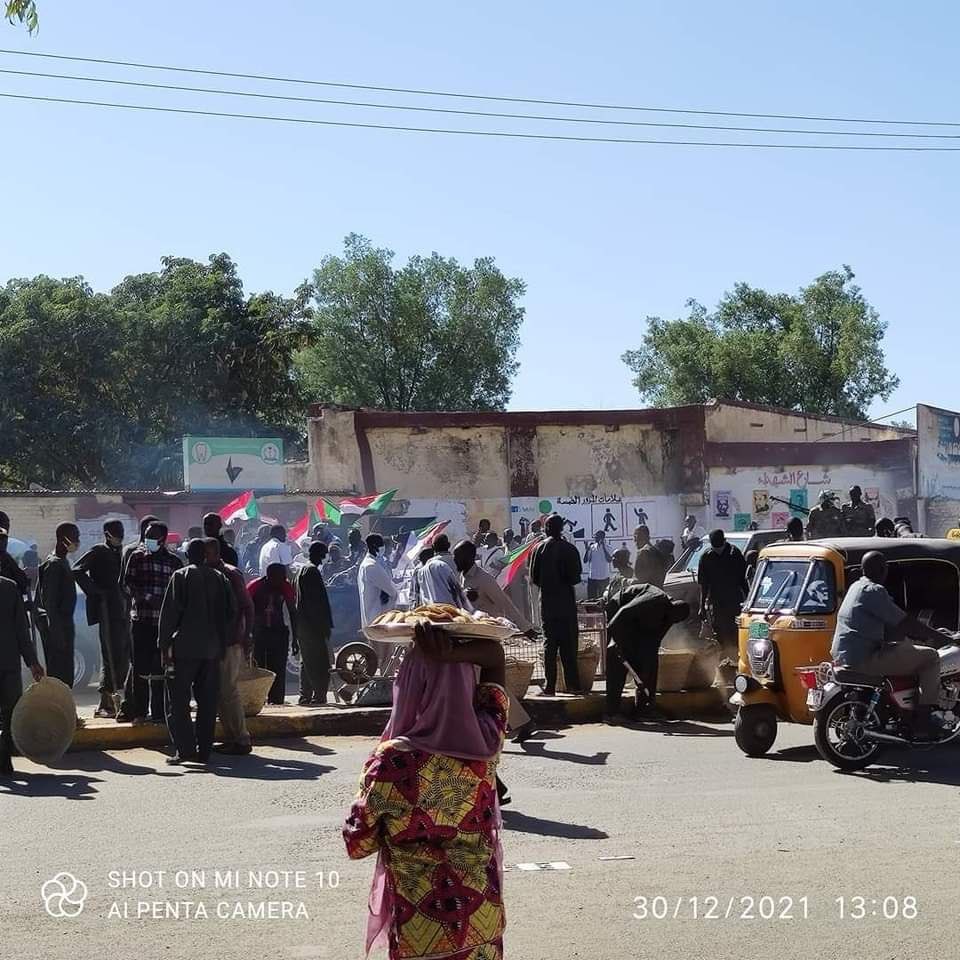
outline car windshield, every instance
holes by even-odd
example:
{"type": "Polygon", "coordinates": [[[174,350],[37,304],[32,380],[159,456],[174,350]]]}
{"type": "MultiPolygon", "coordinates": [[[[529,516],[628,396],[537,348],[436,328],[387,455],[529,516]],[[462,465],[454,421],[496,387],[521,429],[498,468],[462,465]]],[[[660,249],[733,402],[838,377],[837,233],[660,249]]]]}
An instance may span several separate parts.
{"type": "Polygon", "coordinates": [[[799,614],[822,614],[834,611],[836,595],[833,566],[824,560],[763,560],[754,580],[748,604],[749,609],[766,612],[795,610],[799,614]]]}
{"type": "MultiPolygon", "coordinates": [[[[687,559],[685,566],[685,570],[696,575],[698,571],[701,558],[710,547],[709,541],[703,540],[700,544],[690,555],[687,559]]],[[[750,534],[726,534],[726,541],[739,549],[743,553],[745,551],[750,539],[750,534]]]]}

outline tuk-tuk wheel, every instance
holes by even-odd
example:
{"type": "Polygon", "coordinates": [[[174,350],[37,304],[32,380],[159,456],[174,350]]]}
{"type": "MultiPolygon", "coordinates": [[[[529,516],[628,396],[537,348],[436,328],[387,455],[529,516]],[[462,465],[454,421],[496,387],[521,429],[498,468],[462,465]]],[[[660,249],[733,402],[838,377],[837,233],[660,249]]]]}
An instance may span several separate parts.
{"type": "Polygon", "coordinates": [[[734,721],[734,734],[737,745],[748,757],[759,757],[767,753],[773,745],[777,734],[777,717],[773,708],[763,704],[741,706],[734,721]]]}

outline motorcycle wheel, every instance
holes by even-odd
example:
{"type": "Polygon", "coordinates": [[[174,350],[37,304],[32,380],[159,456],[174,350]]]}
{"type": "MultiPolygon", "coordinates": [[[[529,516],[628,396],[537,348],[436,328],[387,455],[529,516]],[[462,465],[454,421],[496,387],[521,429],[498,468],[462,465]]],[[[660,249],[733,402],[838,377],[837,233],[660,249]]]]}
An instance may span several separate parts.
{"type": "Polygon", "coordinates": [[[766,705],[742,706],[738,711],[734,721],[734,736],[738,746],[748,757],[760,757],[767,753],[774,744],[777,734],[777,717],[773,708],[766,705]]]}
{"type": "Polygon", "coordinates": [[[850,772],[860,770],[872,763],[880,751],[881,744],[862,739],[863,726],[858,715],[866,708],[859,699],[839,699],[823,706],[816,714],[814,724],[814,735],[816,747],[822,758],[840,770],[850,772]]]}

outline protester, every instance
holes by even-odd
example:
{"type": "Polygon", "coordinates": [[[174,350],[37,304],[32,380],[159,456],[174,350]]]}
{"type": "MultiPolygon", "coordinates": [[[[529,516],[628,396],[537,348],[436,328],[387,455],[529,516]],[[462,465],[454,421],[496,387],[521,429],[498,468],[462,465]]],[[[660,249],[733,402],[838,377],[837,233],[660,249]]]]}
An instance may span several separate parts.
{"type": "Polygon", "coordinates": [[[488,536],[491,530],[491,523],[489,519],[484,518],[479,521],[477,530],[473,535],[472,540],[478,548],[484,547],[488,536]]]}
{"type": "Polygon", "coordinates": [[[265,575],[252,581],[247,588],[254,605],[254,657],[258,665],[272,671],[276,676],[268,694],[268,704],[283,705],[285,701],[287,660],[290,652],[290,635],[284,619],[285,607],[294,630],[293,651],[295,656],[300,652],[296,637],[295,591],[287,578],[287,567],[280,562],[268,565],[265,575]]]}
{"type": "Polygon", "coordinates": [[[663,639],[673,624],[683,622],[689,617],[690,609],[686,602],[672,598],[658,588],[644,582],[625,586],[609,597],[605,605],[610,640],[608,646],[606,692],[606,713],[608,722],[621,713],[623,691],[627,674],[627,663],[639,677],[634,708],[638,713],[650,715],[655,712],[660,647],[663,639]]]}
{"type": "MultiPolygon", "coordinates": [[[[130,557],[144,542],[146,529],[153,523],[159,523],[161,518],[151,515],[146,515],[141,520],[139,524],[139,537],[137,542],[129,544],[123,547],[121,555],[121,563],[120,582],[122,590],[125,592],[124,582],[130,557]]],[[[174,544],[171,536],[168,531],[167,542],[168,550],[174,544]]]]}
{"type": "Polygon", "coordinates": [[[534,548],[531,560],[531,580],[539,588],[543,628],[545,637],[544,652],[545,685],[542,693],[547,696],[555,696],[558,652],[562,663],[565,686],[568,693],[581,693],[581,687],[578,668],[578,629],[575,587],[581,582],[582,570],[579,551],[563,538],[564,520],[558,514],[552,514],[546,521],[546,538],[534,548]]]}
{"type": "Polygon", "coordinates": [[[255,538],[249,542],[244,549],[241,566],[244,573],[249,576],[258,576],[260,572],[260,553],[270,536],[271,532],[271,526],[264,524],[258,528],[255,538]]]}
{"type": "Polygon", "coordinates": [[[130,641],[125,598],[121,592],[120,581],[124,527],[119,520],[110,520],[103,525],[104,542],[96,544],[80,557],[74,567],[76,581],[86,596],[87,625],[98,625],[102,664],[99,688],[100,700],[95,716],[128,721],[133,718],[121,712],[118,716],[116,701],[123,693],[130,661],[130,641]]]}
{"type": "Polygon", "coordinates": [[[617,550],[612,554],[611,561],[613,568],[613,574],[603,595],[604,603],[615,593],[629,583],[634,583],[634,572],[629,549],[623,548],[617,550]]]}
{"type": "Polygon", "coordinates": [[[37,582],[40,559],[38,551],[38,545],[31,542],[21,557],[21,564],[28,581],[29,592],[32,594],[35,590],[37,582]]]}
{"type": "Polygon", "coordinates": [[[435,550],[431,547],[426,547],[419,553],[411,575],[411,591],[413,604],[414,608],[421,605],[425,602],[423,598],[423,588],[422,579],[423,569],[429,561],[435,556],[435,550]]]}
{"type": "Polygon", "coordinates": [[[612,555],[605,541],[605,531],[597,530],[593,541],[586,546],[583,559],[588,569],[587,592],[587,598],[592,600],[601,596],[609,584],[612,555]]]}
{"type": "Polygon", "coordinates": [[[293,557],[291,545],[287,541],[287,531],[283,525],[278,524],[270,527],[270,536],[260,551],[259,568],[261,576],[265,576],[269,566],[276,564],[282,565],[285,570],[289,567],[293,557]]]}
{"type": "Polygon", "coordinates": [[[226,642],[220,665],[220,678],[217,711],[220,717],[224,735],[223,742],[214,746],[213,751],[229,755],[248,755],[252,748],[251,739],[246,725],[244,708],[239,686],[240,674],[249,659],[255,611],[242,574],[237,567],[224,562],[220,553],[220,542],[212,537],[204,540],[206,564],[221,573],[229,583],[233,602],[231,620],[227,627],[226,642]]]}
{"type": "MultiPolygon", "coordinates": [[[[0,577],[0,720],[3,728],[0,737],[0,776],[12,776],[14,772],[12,761],[13,747],[11,724],[13,711],[22,693],[21,661],[29,668],[35,681],[42,680],[44,671],[38,660],[36,649],[30,635],[25,605],[18,584],[9,578],[0,577]]],[[[11,820],[9,827],[11,831],[15,829],[11,820]]]]}
{"type": "Polygon", "coordinates": [[[645,524],[641,524],[634,530],[634,539],[637,549],[634,564],[634,575],[636,580],[641,583],[649,583],[660,588],[664,585],[667,567],[666,559],[661,552],[656,549],[651,542],[649,529],[645,524]]]}
{"type": "Polygon", "coordinates": [[[312,541],[321,543],[329,548],[334,538],[334,536],[329,526],[326,522],[317,522],[312,529],[312,541]]]}
{"type": "Polygon", "coordinates": [[[813,539],[842,536],[844,532],[843,515],[836,505],[834,494],[824,489],[818,496],[818,505],[812,508],[808,516],[807,531],[807,539],[813,539]]]}
{"type": "Polygon", "coordinates": [[[340,544],[336,542],[332,542],[328,549],[328,554],[324,566],[324,573],[328,582],[332,577],[346,569],[349,564],[349,560],[343,557],[342,550],[340,544]]]}
{"type": "Polygon", "coordinates": [[[35,602],[37,626],[40,634],[47,674],[73,688],[75,678],[75,632],[74,615],[76,603],[76,579],[68,557],[78,549],[80,537],[79,529],[75,523],[60,523],[55,530],[56,543],[53,552],[39,567],[35,602]]]}
{"type": "Polygon", "coordinates": [[[501,960],[505,921],[502,891],[503,856],[500,835],[502,827],[495,792],[496,772],[507,720],[503,648],[493,640],[473,640],[454,646],[442,630],[417,628],[414,645],[401,665],[395,681],[393,711],[380,743],[363,767],[361,788],[342,830],[349,858],[353,859],[379,854],[371,891],[366,940],[367,952],[386,945],[391,960],[446,957],[467,960],[501,960]]]}
{"type": "MultiPolygon", "coordinates": [[[[29,597],[29,581],[25,573],[14,559],[8,552],[8,527],[2,526],[0,530],[0,576],[14,581],[22,597],[29,597]]],[[[2,514],[0,519],[9,524],[9,518],[2,514]]]]}
{"type": "Polygon", "coordinates": [[[456,566],[452,569],[439,554],[435,554],[419,570],[419,581],[422,603],[437,603],[450,604],[461,609],[466,605],[456,566]]]}
{"type": "Polygon", "coordinates": [[[531,523],[529,531],[524,541],[525,542],[531,542],[541,537],[543,532],[543,525],[542,520],[538,518],[531,523]]]}
{"type": "Polygon", "coordinates": [[[167,760],[167,764],[175,765],[194,760],[207,764],[213,744],[219,688],[220,662],[227,643],[229,626],[233,616],[233,600],[229,584],[220,572],[205,565],[206,547],[202,539],[192,539],[187,545],[187,566],[175,571],[171,577],[162,601],[159,624],[161,652],[166,672],[166,706],[168,730],[175,751],[167,760]],[[197,703],[196,722],[191,721],[190,706],[191,696],[197,703]]]}
{"type": "Polygon", "coordinates": [[[701,597],[699,615],[704,621],[710,611],[714,636],[725,658],[737,661],[738,637],[736,620],[746,594],[746,565],[744,557],[737,547],[727,542],[723,530],[717,529],[709,534],[710,549],[706,550],[699,562],[697,579],[700,586],[701,597]]]}
{"type": "Polygon", "coordinates": [[[797,517],[793,517],[788,522],[786,526],[787,540],[790,542],[802,542],[804,539],[804,529],[802,520],[797,517]]]}
{"type": "Polygon", "coordinates": [[[874,536],[876,523],[875,511],[871,504],[863,500],[862,488],[858,485],[854,485],[849,491],[850,500],[842,505],[841,509],[843,524],[843,531],[846,536],[869,537],[874,536]]]}
{"type": "Polygon", "coordinates": [[[327,551],[326,544],[315,542],[309,546],[309,563],[299,569],[296,580],[297,634],[301,656],[299,704],[313,706],[326,704],[328,698],[331,660],[330,637],[333,626],[333,620],[329,599],[321,570],[327,551]]]}
{"type": "Polygon", "coordinates": [[[435,555],[438,556],[456,575],[457,571],[454,559],[451,553],[451,544],[449,538],[445,533],[441,533],[433,540],[433,550],[435,555]]]}
{"type": "Polygon", "coordinates": [[[479,553],[482,558],[481,563],[484,569],[492,573],[497,574],[501,568],[504,555],[504,550],[497,535],[494,531],[489,531],[486,536],[483,547],[480,549],[479,553]]]}
{"type": "Polygon", "coordinates": [[[371,534],[366,538],[367,554],[360,563],[358,573],[358,583],[362,626],[366,627],[380,614],[394,607],[397,597],[397,590],[390,570],[383,562],[379,555],[384,546],[384,539],[378,534],[371,534]]]}
{"type": "Polygon", "coordinates": [[[680,539],[681,544],[684,549],[698,546],[707,535],[705,527],[699,523],[695,515],[691,514],[685,518],[684,526],[681,532],[680,539]]]}
{"type": "Polygon", "coordinates": [[[675,544],[673,540],[668,538],[661,538],[656,541],[654,545],[656,550],[662,555],[666,573],[674,566],[675,560],[674,552],[675,548],[675,544]]]}
{"type": "MultiPolygon", "coordinates": [[[[875,530],[875,536],[883,538],[896,538],[896,529],[893,520],[887,517],[883,517],[877,522],[875,530]]],[[[950,539],[960,539],[960,529],[958,529],[956,537],[950,539]]],[[[950,534],[954,531],[950,531],[947,536],[950,538],[950,534]]]]}
{"type": "Polygon", "coordinates": [[[203,537],[217,539],[220,546],[219,554],[224,563],[234,567],[239,566],[239,559],[236,549],[226,541],[223,535],[223,521],[218,513],[211,512],[204,515],[202,519],[203,537]]]}
{"type": "Polygon", "coordinates": [[[129,716],[135,726],[146,722],[163,723],[165,719],[163,682],[159,677],[162,671],[159,635],[160,610],[167,587],[173,574],[182,567],[180,560],[167,549],[168,526],[156,520],[144,530],[144,540],[129,556],[124,577],[124,587],[131,599],[132,606],[131,613],[131,663],[125,683],[125,697],[120,716],[129,716]],[[158,677],[153,680],[145,680],[147,676],[158,677]]]}
{"type": "Polygon", "coordinates": [[[348,534],[349,559],[351,564],[360,564],[367,554],[367,550],[365,546],[363,537],[359,528],[353,527],[348,534]]]}
{"type": "Polygon", "coordinates": [[[502,538],[504,549],[507,554],[520,545],[519,544],[519,540],[512,529],[508,528],[503,531],[502,538]]]}

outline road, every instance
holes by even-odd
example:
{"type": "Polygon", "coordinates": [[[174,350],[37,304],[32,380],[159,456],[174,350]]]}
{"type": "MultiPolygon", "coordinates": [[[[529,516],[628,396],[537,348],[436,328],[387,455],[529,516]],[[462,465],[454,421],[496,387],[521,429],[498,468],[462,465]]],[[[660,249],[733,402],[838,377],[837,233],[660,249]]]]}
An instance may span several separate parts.
{"type": "MultiPolygon", "coordinates": [[[[502,767],[515,801],[505,811],[507,957],[537,960],[683,957],[688,960],[937,958],[956,955],[956,862],[960,849],[957,753],[945,751],[891,758],[914,764],[908,769],[888,765],[854,777],[833,772],[811,749],[809,728],[782,727],[778,751],[765,760],[748,760],[734,747],[729,726],[679,722],[637,729],[582,726],[509,747],[502,767]],[[865,896],[864,919],[838,919],[840,897],[865,896]],[[916,919],[881,919],[883,913],[903,912],[905,897],[917,898],[916,919]],[[518,863],[569,863],[570,870],[519,870],[518,863]],[[636,896],[649,897],[648,912],[667,916],[634,919],[636,896]],[[776,912],[794,919],[747,919],[740,915],[769,910],[773,896],[776,912]]],[[[254,958],[285,960],[353,960],[360,957],[371,861],[349,862],[343,854],[338,827],[371,740],[342,738],[331,741],[282,741],[208,771],[168,769],[155,751],[71,755],[55,773],[20,762],[24,777],[1,784],[0,940],[5,958],[68,960],[128,955],[143,960],[254,958]],[[85,881],[90,891],[81,917],[55,920],[44,913],[40,885],[63,870],[85,881]],[[249,919],[248,901],[289,902],[287,919],[249,919]],[[290,871],[262,879],[287,885],[274,890],[250,889],[250,871],[290,871]],[[124,889],[112,871],[163,871],[124,889]],[[181,919],[135,918],[140,901],[152,911],[181,910],[181,919]],[[239,889],[215,888],[215,872],[241,871],[239,889]],[[209,919],[184,919],[204,903],[209,919]],[[244,915],[216,918],[217,909],[244,915]]],[[[857,914],[861,905],[850,899],[846,911],[857,914]]]]}

